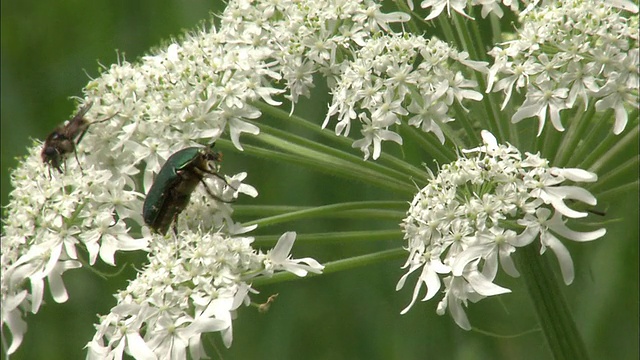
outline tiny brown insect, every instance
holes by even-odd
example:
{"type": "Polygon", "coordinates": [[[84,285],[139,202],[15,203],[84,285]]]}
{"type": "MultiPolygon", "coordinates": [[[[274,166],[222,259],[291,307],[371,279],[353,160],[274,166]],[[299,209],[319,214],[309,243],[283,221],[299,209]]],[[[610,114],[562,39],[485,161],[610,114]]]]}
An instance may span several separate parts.
{"type": "Polygon", "coordinates": [[[78,163],[80,166],[76,151],[76,147],[87,131],[90,125],[106,121],[114,117],[115,115],[99,121],[90,122],[84,117],[91,107],[93,103],[89,102],[82,107],[78,112],[66,125],[62,125],[58,127],[46,137],[41,154],[42,161],[50,166],[55,168],[62,174],[62,166],[66,157],[69,153],[73,152],[78,163]]]}

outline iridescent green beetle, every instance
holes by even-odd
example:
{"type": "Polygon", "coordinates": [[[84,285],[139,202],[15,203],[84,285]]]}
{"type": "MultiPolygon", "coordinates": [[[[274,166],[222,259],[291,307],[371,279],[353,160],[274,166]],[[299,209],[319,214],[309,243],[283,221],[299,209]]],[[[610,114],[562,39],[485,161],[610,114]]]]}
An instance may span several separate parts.
{"type": "MultiPolygon", "coordinates": [[[[213,175],[227,182],[218,172],[218,164],[222,159],[222,154],[213,150],[214,143],[207,147],[191,147],[180,150],[169,157],[156,177],[152,186],[147,194],[143,207],[143,217],[145,222],[153,231],[165,235],[172,223],[176,222],[179,214],[185,209],[189,202],[191,194],[199,183],[203,184],[207,193],[218,201],[227,202],[214,195],[203,180],[205,174],[213,175]]],[[[177,231],[174,223],[174,231],[177,231]]]]}

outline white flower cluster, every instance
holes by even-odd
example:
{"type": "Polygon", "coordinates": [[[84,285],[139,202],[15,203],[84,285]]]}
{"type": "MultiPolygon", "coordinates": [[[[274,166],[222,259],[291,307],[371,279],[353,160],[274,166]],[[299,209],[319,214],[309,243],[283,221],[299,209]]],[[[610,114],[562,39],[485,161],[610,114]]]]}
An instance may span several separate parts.
{"type": "Polygon", "coordinates": [[[333,76],[338,72],[338,67],[351,52],[377,33],[390,30],[389,23],[409,21],[410,15],[400,12],[382,13],[380,9],[382,4],[369,0],[343,0],[301,1],[284,0],[280,1],[231,1],[221,18],[222,22],[221,31],[225,30],[239,42],[267,49],[271,67],[285,82],[287,92],[285,96],[295,105],[300,95],[310,97],[310,89],[314,87],[313,75],[318,72],[324,74],[331,87],[334,82],[333,76]]]}
{"type": "MultiPolygon", "coordinates": [[[[133,63],[120,59],[87,85],[80,105],[92,103],[84,117],[91,125],[76,149],[78,162],[69,155],[61,174],[47,168],[39,158],[40,146],[35,146],[13,175],[13,191],[7,213],[2,240],[2,318],[0,326],[11,334],[8,353],[13,353],[21,343],[26,327],[23,317],[29,312],[36,313],[41,305],[46,277],[55,301],[67,301],[60,275],[65,269],[80,267],[77,246],[88,251],[89,264],[93,265],[99,256],[107,264],[114,264],[114,251],[144,250],[154,238],[138,229],[145,229],[141,214],[142,202],[162,164],[172,154],[187,147],[211,144],[226,131],[236,147],[242,149],[239,138],[242,133],[258,134],[258,128],[247,121],[257,119],[261,114],[251,103],[260,100],[275,106],[281,104],[271,97],[282,93],[294,103],[300,95],[308,95],[314,73],[318,71],[331,75],[351,49],[374,35],[389,30],[389,23],[407,21],[409,15],[400,13],[383,14],[380,5],[372,1],[231,1],[221,18],[221,25],[190,33],[166,48],[133,63]]],[[[247,231],[232,221],[232,206],[219,204],[205,195],[200,186],[194,194],[192,203],[179,218],[178,229],[222,230],[231,236],[247,231]]],[[[219,196],[227,200],[241,193],[256,197],[257,190],[241,183],[246,173],[226,177],[231,188],[216,178],[206,180],[219,196]]]]}
{"type": "Polygon", "coordinates": [[[525,94],[525,100],[511,119],[514,123],[530,117],[539,117],[539,135],[548,117],[556,130],[564,131],[559,112],[581,102],[586,109],[591,101],[595,101],[595,110],[600,112],[611,108],[615,113],[614,134],[619,134],[625,129],[628,119],[627,109],[638,109],[639,57],[639,29],[638,16],[623,17],[609,2],[586,0],[562,0],[537,8],[533,8],[519,19],[523,25],[519,31],[517,39],[506,42],[504,47],[494,47],[489,54],[495,58],[488,77],[488,91],[502,91],[505,96],[503,109],[511,98],[514,90],[525,94]]]}
{"type": "MultiPolygon", "coordinates": [[[[85,161],[84,172],[72,161],[64,173],[51,176],[40,158],[40,147],[34,146],[19,168],[12,173],[12,198],[5,221],[1,244],[2,279],[1,283],[2,301],[2,326],[6,325],[13,339],[6,353],[12,354],[18,348],[26,331],[26,322],[22,319],[26,312],[37,313],[42,303],[46,278],[53,298],[57,303],[65,302],[68,297],[61,276],[64,271],[82,266],[78,259],[78,245],[88,253],[89,263],[94,264],[98,256],[106,263],[114,265],[114,253],[118,250],[128,251],[146,249],[148,238],[134,239],[129,233],[125,219],[140,219],[141,200],[138,192],[124,187],[126,180],[107,169],[99,169],[85,161]]],[[[6,334],[3,330],[3,342],[6,334]]]]}
{"type": "MultiPolygon", "coordinates": [[[[425,17],[425,20],[432,20],[439,16],[446,8],[446,13],[448,17],[452,17],[452,10],[457,13],[466,17],[470,18],[466,11],[473,6],[482,5],[481,16],[484,18],[491,13],[501,18],[504,14],[503,6],[507,7],[514,12],[519,9],[519,0],[433,0],[422,0],[419,7],[430,10],[429,14],[425,17]]],[[[413,0],[406,0],[411,10],[415,9],[414,8],[413,0]]],[[[525,3],[532,2],[524,0],[525,3]]]]}
{"type": "Polygon", "coordinates": [[[594,206],[597,200],[585,189],[571,185],[559,185],[566,181],[581,182],[596,182],[596,175],[581,169],[566,169],[549,167],[547,161],[536,154],[527,153],[525,157],[512,145],[498,145],[494,136],[486,131],[482,131],[484,146],[464,151],[477,156],[463,157],[453,163],[442,166],[437,176],[416,195],[402,224],[408,244],[409,257],[404,266],[408,271],[397,284],[397,290],[401,289],[410,275],[417,271],[419,275],[410,304],[401,313],[406,313],[414,304],[423,286],[428,290],[422,301],[432,299],[444,285],[444,296],[436,310],[441,316],[448,308],[456,323],[463,329],[471,329],[462,305],[468,306],[468,301],[476,302],[486,297],[511,291],[494,283],[500,263],[506,273],[514,277],[519,275],[510,256],[519,247],[526,246],[539,237],[541,254],[549,247],[557,256],[565,284],[572,283],[574,276],[573,263],[569,253],[557,236],[576,241],[590,241],[603,236],[607,230],[601,229],[590,232],[576,232],[565,226],[565,218],[581,218],[587,216],[586,212],[573,210],[565,204],[566,200],[575,200],[594,206]]]}
{"type": "Polygon", "coordinates": [[[420,36],[408,35],[382,35],[368,40],[341,66],[337,84],[332,90],[333,98],[323,126],[327,125],[332,116],[337,116],[338,122],[335,128],[336,134],[349,135],[352,120],[358,119],[362,125],[361,133],[363,137],[352,144],[363,151],[365,160],[369,157],[373,145],[373,159],[380,157],[382,141],[393,141],[402,145],[402,138],[389,128],[400,124],[402,119],[408,117],[408,124],[427,132],[432,132],[442,144],[445,139],[440,126],[453,120],[449,111],[455,100],[464,108],[463,102],[467,99],[477,101],[482,100],[482,94],[472,89],[478,85],[462,71],[472,69],[482,72],[488,71],[485,63],[468,60],[468,54],[451,48],[445,42],[435,39],[427,40],[420,36]]]}
{"type": "Polygon", "coordinates": [[[252,237],[233,237],[220,233],[185,232],[179,233],[179,238],[169,238],[157,236],[151,244],[149,263],[117,298],[118,303],[108,315],[102,316],[93,340],[89,343],[87,359],[120,359],[125,352],[137,359],[199,359],[207,357],[201,342],[202,333],[220,332],[225,346],[230,346],[232,341],[232,322],[236,309],[242,305],[250,303],[249,292],[257,293],[249,284],[250,279],[260,275],[271,275],[276,270],[287,270],[304,277],[308,272],[320,273],[322,266],[312,259],[288,259],[296,234],[291,232],[283,234],[275,248],[266,254],[258,252],[251,247],[252,237]]]}
{"type": "MultiPolygon", "coordinates": [[[[503,7],[509,8],[509,10],[516,13],[526,6],[524,13],[541,3],[546,5],[555,1],[551,0],[479,0],[422,0],[419,7],[430,10],[429,14],[425,17],[425,20],[432,20],[441,15],[445,8],[447,17],[452,17],[452,11],[468,18],[473,18],[465,12],[472,7],[480,5],[482,18],[486,18],[489,14],[493,14],[501,19],[504,14],[503,7]]],[[[611,0],[607,2],[611,6],[621,9],[634,12],[638,12],[638,7],[632,0],[611,0]]],[[[413,0],[406,0],[410,10],[414,11],[414,4],[413,0]]]]}

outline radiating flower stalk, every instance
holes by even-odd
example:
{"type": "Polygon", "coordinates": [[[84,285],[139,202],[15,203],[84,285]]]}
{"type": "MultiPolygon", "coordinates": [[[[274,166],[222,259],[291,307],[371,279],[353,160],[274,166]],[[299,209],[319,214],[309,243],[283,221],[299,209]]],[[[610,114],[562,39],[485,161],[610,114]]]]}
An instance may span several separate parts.
{"type": "MultiPolygon", "coordinates": [[[[86,358],[99,359],[120,358],[125,352],[137,359],[199,359],[205,357],[202,334],[219,333],[227,347],[232,343],[232,319],[258,290],[257,285],[289,277],[348,269],[381,261],[406,257],[397,289],[413,281],[413,294],[402,314],[417,306],[416,301],[438,298],[437,314],[449,313],[460,328],[472,328],[464,308],[482,299],[511,291],[497,283],[500,268],[509,276],[519,276],[518,256],[523,248],[555,254],[565,285],[573,282],[575,269],[564,241],[591,241],[603,237],[607,230],[578,219],[592,219],[600,203],[638,185],[638,179],[629,175],[638,165],[637,155],[629,156],[638,136],[638,10],[634,3],[569,0],[549,2],[436,1],[396,2],[396,11],[382,11],[380,4],[368,1],[230,1],[216,24],[189,33],[133,64],[122,58],[89,82],[78,105],[92,103],[87,120],[111,119],[92,125],[76,148],[78,161],[69,155],[62,173],[47,168],[40,158],[42,143],[36,143],[12,175],[13,190],[5,218],[2,239],[2,342],[7,355],[17,351],[27,330],[24,318],[39,312],[46,281],[56,303],[69,299],[61,276],[68,270],[103,262],[114,266],[116,251],[147,251],[148,263],[116,297],[117,304],[99,321],[86,358]],[[235,204],[215,200],[200,185],[167,236],[151,233],[141,218],[143,198],[166,159],[181,148],[214,143],[254,155],[287,162],[370,184],[396,196],[397,202],[354,202],[307,209],[285,210],[243,224],[234,220],[235,204]],[[269,252],[255,250],[250,232],[258,226],[331,214],[370,216],[376,210],[399,222],[398,229],[357,233],[359,237],[405,238],[396,248],[321,265],[312,258],[292,259],[290,253],[297,234],[287,231],[269,252]],[[326,84],[331,96],[323,123],[312,123],[298,105],[301,96],[314,98],[326,84]],[[279,118],[317,133],[327,142],[319,143],[279,129],[269,119],[279,118]],[[499,21],[507,11],[519,15],[516,29],[499,21]],[[418,163],[397,150],[420,154],[418,163]],[[490,37],[479,28],[491,27],[490,37]]],[[[243,181],[251,178],[251,168],[245,173],[205,179],[220,200],[259,196],[256,189],[243,181]]],[[[555,356],[585,354],[579,341],[568,348],[550,346],[555,356]]],[[[528,284],[553,274],[547,267],[535,275],[520,268],[528,284]]],[[[347,239],[349,233],[330,233],[322,238],[347,239]]],[[[576,331],[561,324],[562,331],[576,331]]]]}

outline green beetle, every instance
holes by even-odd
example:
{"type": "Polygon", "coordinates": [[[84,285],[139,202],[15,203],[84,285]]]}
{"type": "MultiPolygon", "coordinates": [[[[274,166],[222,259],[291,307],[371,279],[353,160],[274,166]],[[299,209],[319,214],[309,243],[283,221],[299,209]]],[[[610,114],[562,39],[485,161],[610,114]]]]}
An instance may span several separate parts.
{"type": "Polygon", "coordinates": [[[175,223],[179,214],[185,209],[189,202],[191,194],[199,183],[203,184],[207,193],[218,201],[227,202],[214,195],[207,186],[203,179],[207,173],[226,181],[217,171],[217,165],[222,159],[222,154],[213,150],[214,143],[207,147],[191,147],[180,150],[169,157],[157,175],[145,199],[143,207],[143,217],[145,222],[153,231],[165,235],[172,223],[174,223],[174,230],[177,234],[175,223]],[[213,162],[213,168],[209,165],[213,162]]]}

